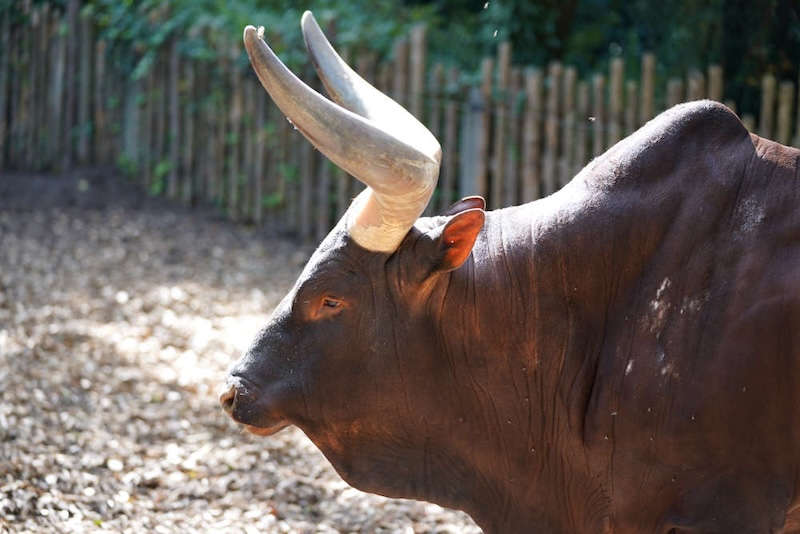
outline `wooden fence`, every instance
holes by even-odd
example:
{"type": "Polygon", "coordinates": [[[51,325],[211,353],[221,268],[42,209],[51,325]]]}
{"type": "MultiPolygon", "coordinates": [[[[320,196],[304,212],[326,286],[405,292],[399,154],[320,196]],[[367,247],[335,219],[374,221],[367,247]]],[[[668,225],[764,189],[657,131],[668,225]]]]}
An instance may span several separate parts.
{"type": "MultiPolygon", "coordinates": [[[[117,165],[153,194],[163,194],[188,204],[215,203],[235,220],[274,225],[306,239],[320,239],[340,215],[361,186],[315,151],[277,110],[242,59],[242,45],[236,40],[214,61],[183,58],[176,42],[167,42],[146,75],[135,81],[122,66],[120,49],[97,37],[90,18],[82,15],[79,0],[68,0],[64,13],[28,2],[29,23],[13,28],[6,13],[0,21],[0,169],[61,170],[90,165],[117,165]]],[[[441,142],[444,155],[438,188],[428,212],[437,212],[458,197],[474,193],[485,196],[492,208],[533,200],[561,188],[585,163],[664,109],[685,100],[709,98],[737,107],[723,95],[723,71],[717,66],[660,82],[656,75],[656,58],[649,54],[638,57],[640,77],[625,80],[626,59],[612,58],[609,71],[580,79],[575,68],[554,61],[545,68],[512,66],[510,43],[499,43],[496,57],[483,58],[479,67],[479,83],[469,84],[456,68],[427,64],[426,29],[420,25],[396,42],[390,58],[379,62],[371,52],[342,53],[361,74],[421,119],[441,142]]],[[[758,124],[750,113],[741,117],[749,129],[784,143],[800,146],[800,117],[794,108],[797,98],[795,83],[764,75],[758,124]]],[[[311,69],[305,68],[303,78],[312,81],[311,69]]]]}

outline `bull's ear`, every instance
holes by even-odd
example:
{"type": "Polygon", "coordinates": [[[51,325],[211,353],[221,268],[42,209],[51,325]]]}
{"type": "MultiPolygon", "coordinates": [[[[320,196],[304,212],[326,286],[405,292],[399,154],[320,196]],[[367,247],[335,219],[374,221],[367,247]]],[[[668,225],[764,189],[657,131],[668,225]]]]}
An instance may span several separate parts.
{"type": "Polygon", "coordinates": [[[465,260],[469,257],[476,239],[485,222],[485,211],[480,208],[472,208],[460,212],[453,216],[443,225],[429,232],[434,244],[433,270],[446,272],[451,271],[461,266],[465,260]]]}

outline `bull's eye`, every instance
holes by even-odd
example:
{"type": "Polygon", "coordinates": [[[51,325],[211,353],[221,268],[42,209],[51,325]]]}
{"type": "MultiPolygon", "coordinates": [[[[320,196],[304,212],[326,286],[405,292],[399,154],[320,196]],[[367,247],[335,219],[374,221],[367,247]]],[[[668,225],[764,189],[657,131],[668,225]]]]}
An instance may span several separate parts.
{"type": "Polygon", "coordinates": [[[323,299],[323,306],[326,308],[338,308],[342,305],[341,301],[331,298],[327,297],[323,299]]]}

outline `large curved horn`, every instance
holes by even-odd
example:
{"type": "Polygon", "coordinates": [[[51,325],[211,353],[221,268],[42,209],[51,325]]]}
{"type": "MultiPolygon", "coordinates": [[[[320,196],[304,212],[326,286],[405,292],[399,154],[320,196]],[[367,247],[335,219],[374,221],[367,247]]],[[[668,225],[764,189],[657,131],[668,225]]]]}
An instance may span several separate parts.
{"type": "MultiPolygon", "coordinates": [[[[374,121],[385,120],[390,116],[373,105],[365,104],[360,108],[353,105],[354,113],[328,100],[306,85],[287,69],[260,37],[254,27],[248,25],[244,31],[244,42],[252,65],[262,84],[281,110],[305,136],[313,144],[332,161],[369,186],[356,200],[348,211],[348,230],[355,241],[367,249],[384,252],[393,252],[426,205],[436,184],[440,160],[440,151],[434,137],[420,124],[437,146],[432,150],[429,141],[420,141],[421,136],[391,132],[374,121]]],[[[367,84],[369,88],[404,112],[399,106],[367,84]]],[[[359,76],[360,83],[366,84],[359,76]]]]}

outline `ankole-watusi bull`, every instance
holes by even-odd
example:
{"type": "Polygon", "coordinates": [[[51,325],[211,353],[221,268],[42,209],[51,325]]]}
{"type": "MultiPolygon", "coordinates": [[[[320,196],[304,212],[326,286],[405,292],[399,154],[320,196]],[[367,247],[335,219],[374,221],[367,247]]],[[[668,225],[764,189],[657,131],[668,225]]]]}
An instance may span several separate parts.
{"type": "Polygon", "coordinates": [[[276,104],[321,152],[368,186],[322,243],[246,354],[232,369],[221,402],[231,417],[264,436],[288,425],[300,426],[352,486],[385,495],[426,500],[467,511],[486,531],[503,533],[786,532],[800,529],[800,183],[798,151],[749,134],[731,110],[709,101],[680,105],[664,113],[588,165],[561,191],[530,204],[486,212],[482,198],[465,198],[440,216],[419,218],[435,187],[440,159],[440,144],[416,119],[353,72],[335,53],[308,12],[301,21],[307,47],[332,101],[314,92],[286,69],[252,27],[245,28],[244,41],[255,71],[276,104]]]}

